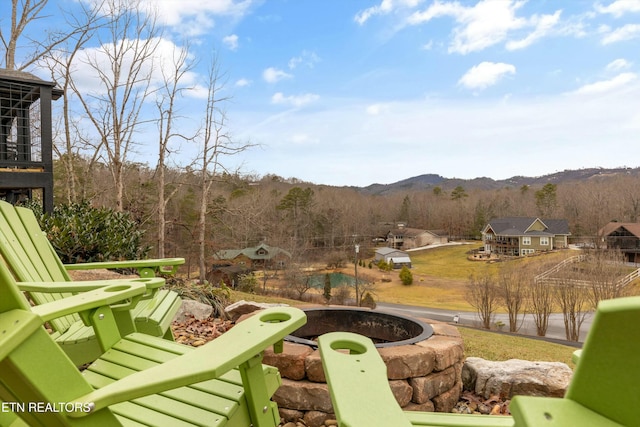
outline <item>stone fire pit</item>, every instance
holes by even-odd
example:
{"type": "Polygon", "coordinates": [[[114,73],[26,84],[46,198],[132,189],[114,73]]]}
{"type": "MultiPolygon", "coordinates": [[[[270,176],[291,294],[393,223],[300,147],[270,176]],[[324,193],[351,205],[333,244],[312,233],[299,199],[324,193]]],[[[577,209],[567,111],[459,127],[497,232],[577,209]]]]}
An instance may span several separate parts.
{"type": "Polygon", "coordinates": [[[407,410],[450,412],[459,399],[462,388],[461,374],[463,362],[463,341],[455,326],[429,320],[411,318],[362,309],[336,307],[330,308],[305,309],[309,322],[285,340],[283,354],[274,354],[272,348],[264,352],[264,363],[278,367],[284,382],[273,397],[278,404],[283,421],[294,421],[302,418],[309,427],[321,426],[328,419],[335,418],[317,345],[313,338],[330,331],[344,331],[360,333],[373,339],[386,365],[390,386],[400,406],[407,410]]]}

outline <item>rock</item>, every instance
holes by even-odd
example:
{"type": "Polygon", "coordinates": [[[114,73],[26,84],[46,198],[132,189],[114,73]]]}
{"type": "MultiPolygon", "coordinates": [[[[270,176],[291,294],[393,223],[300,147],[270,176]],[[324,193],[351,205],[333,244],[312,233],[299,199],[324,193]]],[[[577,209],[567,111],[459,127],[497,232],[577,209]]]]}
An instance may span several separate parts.
{"type": "Polygon", "coordinates": [[[325,426],[329,427],[334,426],[338,426],[338,424],[337,420],[333,419],[329,419],[325,421],[325,426]]]}
{"type": "Polygon", "coordinates": [[[305,345],[288,342],[284,341],[284,352],[275,354],[272,347],[267,348],[263,354],[263,363],[274,366],[278,368],[282,377],[294,380],[300,380],[305,378],[305,360],[313,351],[310,347],[305,345]]]}
{"type": "Polygon", "coordinates": [[[416,346],[419,346],[431,349],[434,353],[434,371],[442,371],[453,365],[457,362],[463,360],[464,351],[463,342],[461,338],[446,336],[435,335],[426,340],[416,343],[416,346]]]}
{"type": "MultiPolygon", "coordinates": [[[[304,413],[301,411],[291,409],[281,408],[279,406],[278,410],[281,418],[283,422],[289,423],[295,426],[295,422],[303,417],[304,413]]],[[[285,424],[285,426],[287,425],[289,424],[285,424]]]]}
{"type": "Polygon", "coordinates": [[[413,390],[406,380],[392,380],[388,382],[394,396],[400,407],[404,407],[411,401],[413,390]]]}
{"type": "Polygon", "coordinates": [[[387,367],[387,375],[389,379],[403,379],[424,376],[432,372],[434,368],[434,353],[432,349],[425,346],[413,345],[395,346],[394,347],[380,348],[379,352],[387,367]]]}
{"type": "Polygon", "coordinates": [[[454,367],[451,367],[441,372],[434,373],[426,377],[410,378],[409,383],[413,390],[412,401],[415,403],[421,404],[431,400],[433,398],[451,389],[456,384],[456,371],[454,367]]]}
{"type": "Polygon", "coordinates": [[[235,321],[241,316],[255,311],[272,307],[287,306],[287,304],[278,304],[260,303],[249,301],[241,300],[226,307],[225,312],[229,315],[231,319],[235,321]]]}
{"type": "Polygon", "coordinates": [[[517,395],[560,397],[564,396],[572,376],[572,371],[566,364],[558,362],[535,362],[513,359],[501,362],[488,361],[480,358],[471,357],[466,360],[462,370],[462,379],[465,389],[473,391],[478,395],[488,398],[492,396],[498,396],[502,399],[507,399],[517,395]]]}
{"type": "Polygon", "coordinates": [[[432,327],[434,335],[454,337],[461,338],[461,335],[457,327],[444,323],[431,321],[428,321],[432,327]]]}
{"type": "Polygon", "coordinates": [[[432,399],[434,406],[434,410],[437,412],[451,412],[454,407],[459,400],[462,388],[462,383],[457,383],[453,388],[448,391],[437,396],[432,399]]]}
{"type": "Polygon", "coordinates": [[[176,315],[174,319],[175,322],[185,322],[188,318],[192,317],[198,320],[205,320],[209,318],[213,312],[213,308],[211,305],[202,303],[194,300],[184,299],[183,298],[181,306],[176,315]]]}
{"type": "Polygon", "coordinates": [[[315,350],[309,355],[305,359],[305,368],[307,377],[310,381],[317,382],[326,382],[326,379],[322,364],[319,350],[315,350]]]}
{"type": "Polygon", "coordinates": [[[429,412],[434,412],[434,405],[432,401],[428,401],[423,403],[419,404],[412,402],[411,402],[402,408],[403,410],[408,411],[429,412]]]}
{"type": "Polygon", "coordinates": [[[273,396],[273,400],[277,403],[279,407],[303,411],[320,411],[333,414],[333,410],[327,384],[315,383],[303,380],[301,381],[295,381],[283,378],[281,385],[273,396]]]}
{"type": "Polygon", "coordinates": [[[306,426],[311,427],[320,427],[325,425],[326,420],[331,416],[325,412],[315,411],[309,411],[305,413],[303,420],[306,426]]]}

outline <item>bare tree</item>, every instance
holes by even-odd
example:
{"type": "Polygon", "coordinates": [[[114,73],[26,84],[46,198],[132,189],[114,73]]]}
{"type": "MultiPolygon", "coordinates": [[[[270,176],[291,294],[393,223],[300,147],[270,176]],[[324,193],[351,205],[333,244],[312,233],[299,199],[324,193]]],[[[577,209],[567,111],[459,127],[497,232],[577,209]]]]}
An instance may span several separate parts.
{"type": "Polygon", "coordinates": [[[525,310],[527,294],[527,278],[528,272],[519,267],[509,265],[509,266],[501,268],[498,279],[498,286],[501,298],[504,305],[508,312],[509,322],[509,331],[514,333],[517,332],[522,324],[522,322],[518,323],[518,318],[525,310]]]}
{"type": "Polygon", "coordinates": [[[599,302],[603,300],[617,298],[623,295],[624,290],[620,281],[625,276],[624,255],[618,250],[597,250],[590,253],[585,264],[585,275],[590,283],[590,303],[595,309],[599,302]]]}
{"type": "Polygon", "coordinates": [[[483,328],[490,329],[493,313],[497,310],[499,302],[499,293],[498,288],[495,284],[495,278],[490,274],[486,273],[484,274],[470,277],[470,282],[467,286],[467,300],[476,310],[479,316],[483,328]]]}
{"type": "Polygon", "coordinates": [[[223,157],[234,155],[247,149],[252,145],[235,143],[227,132],[226,121],[226,113],[222,106],[231,98],[224,95],[224,76],[221,72],[217,57],[214,57],[210,64],[207,83],[207,98],[201,138],[202,148],[199,160],[199,178],[200,202],[198,220],[199,270],[200,281],[204,281],[206,276],[205,260],[206,256],[206,220],[209,197],[212,187],[222,172],[228,172],[222,161],[223,157]]]}
{"type": "Polygon", "coordinates": [[[101,47],[94,55],[86,57],[85,63],[98,78],[99,86],[90,93],[86,93],[74,82],[73,89],[83,106],[88,118],[99,135],[99,147],[106,155],[115,189],[115,207],[117,211],[123,211],[124,183],[124,171],[128,156],[136,143],[135,136],[140,127],[146,122],[143,118],[143,105],[152,92],[150,86],[154,67],[153,63],[159,41],[159,31],[156,25],[154,14],[144,10],[140,0],[133,1],[123,0],[106,0],[102,12],[111,17],[108,27],[108,40],[101,40],[101,47]]]}
{"type": "Polygon", "coordinates": [[[528,282],[529,305],[528,310],[532,314],[536,328],[536,332],[538,336],[545,336],[547,332],[549,324],[549,319],[554,307],[554,295],[553,288],[547,283],[531,278],[528,282]]]}
{"type": "Polygon", "coordinates": [[[165,258],[166,211],[167,205],[172,197],[176,194],[180,187],[176,185],[170,193],[166,194],[166,176],[167,158],[171,153],[170,143],[177,138],[188,140],[193,138],[175,131],[175,123],[178,118],[176,102],[181,95],[187,88],[181,84],[194,65],[189,59],[188,44],[180,49],[174,49],[170,64],[165,68],[164,64],[160,64],[163,78],[160,88],[157,93],[156,105],[159,114],[158,123],[158,161],[155,172],[155,177],[158,184],[158,203],[157,207],[158,213],[157,233],[158,239],[158,257],[165,258]]]}
{"type": "MultiPolygon", "coordinates": [[[[72,101],[70,92],[73,85],[72,75],[75,67],[79,52],[93,36],[95,32],[100,26],[105,24],[100,12],[101,4],[97,4],[92,8],[88,8],[82,3],[79,12],[67,18],[67,27],[75,29],[65,43],[59,45],[55,50],[50,50],[48,55],[41,61],[47,65],[51,72],[52,78],[61,88],[64,94],[62,101],[62,115],[60,125],[62,131],[58,133],[62,136],[55,139],[53,148],[65,170],[67,202],[77,202],[77,194],[76,185],[78,178],[75,167],[78,154],[91,144],[81,143],[87,140],[77,122],[71,119],[71,109],[72,101]]],[[[93,164],[97,156],[97,150],[93,150],[93,160],[88,164],[93,164]]]]}
{"type": "Polygon", "coordinates": [[[25,70],[46,56],[60,44],[65,42],[68,38],[72,37],[79,28],[75,27],[69,27],[73,30],[65,33],[54,31],[50,31],[44,34],[43,39],[29,39],[26,49],[29,50],[21,60],[20,64],[17,64],[16,59],[17,52],[19,45],[19,40],[23,38],[25,30],[30,24],[39,19],[45,18],[42,13],[49,0],[11,0],[10,28],[5,32],[0,26],[0,41],[5,49],[3,61],[4,63],[4,68],[11,69],[25,70]]]}
{"type": "Polygon", "coordinates": [[[554,287],[554,294],[562,311],[565,329],[566,339],[570,341],[579,341],[579,337],[581,326],[591,306],[589,303],[589,289],[581,280],[577,280],[571,277],[571,274],[563,274],[554,287]]]}

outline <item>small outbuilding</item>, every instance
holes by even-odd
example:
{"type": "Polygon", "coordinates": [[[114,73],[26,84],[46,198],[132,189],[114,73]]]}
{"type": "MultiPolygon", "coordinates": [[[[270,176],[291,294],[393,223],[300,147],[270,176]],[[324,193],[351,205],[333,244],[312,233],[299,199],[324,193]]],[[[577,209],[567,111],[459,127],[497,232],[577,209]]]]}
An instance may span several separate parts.
{"type": "Polygon", "coordinates": [[[384,260],[388,264],[392,264],[394,269],[398,269],[404,266],[411,268],[411,260],[409,255],[407,252],[392,248],[387,247],[383,248],[376,249],[374,258],[374,262],[377,263],[384,260]]]}

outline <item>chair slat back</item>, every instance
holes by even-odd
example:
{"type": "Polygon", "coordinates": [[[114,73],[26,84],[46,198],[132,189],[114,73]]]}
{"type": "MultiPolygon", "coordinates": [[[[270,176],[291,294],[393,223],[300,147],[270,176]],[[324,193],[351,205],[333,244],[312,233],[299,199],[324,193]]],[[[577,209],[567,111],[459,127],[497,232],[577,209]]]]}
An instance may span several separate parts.
{"type": "Polygon", "coordinates": [[[572,400],[622,425],[639,425],[637,408],[640,401],[640,322],[640,297],[631,297],[604,301],[600,303],[565,398],[572,400]]]}
{"type": "MultiPolygon", "coordinates": [[[[33,212],[25,208],[17,208],[6,202],[0,200],[0,253],[18,281],[33,281],[37,282],[50,281],[70,281],[69,277],[46,237],[40,228],[33,212]]],[[[30,298],[38,305],[68,297],[69,293],[38,293],[34,292],[29,294],[30,298]]],[[[77,315],[70,315],[51,321],[51,325],[55,331],[62,333],[80,319],[77,315]]]]}

